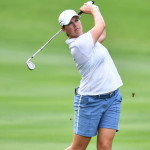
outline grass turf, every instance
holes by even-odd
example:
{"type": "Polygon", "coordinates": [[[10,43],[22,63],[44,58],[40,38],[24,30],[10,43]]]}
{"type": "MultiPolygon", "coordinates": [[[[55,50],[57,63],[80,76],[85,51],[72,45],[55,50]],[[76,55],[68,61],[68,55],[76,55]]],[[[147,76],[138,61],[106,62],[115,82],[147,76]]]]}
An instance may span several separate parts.
{"type": "MultiPolygon", "coordinates": [[[[0,67],[1,71],[0,84],[0,150],[14,150],[18,149],[25,150],[30,150],[51,149],[60,150],[65,148],[72,143],[73,125],[73,119],[74,115],[73,108],[74,87],[78,86],[80,78],[79,74],[75,66],[67,46],[64,42],[66,38],[63,32],[47,46],[33,61],[36,66],[36,70],[29,72],[25,63],[28,58],[59,30],[59,26],[57,22],[58,15],[62,10],[70,8],[77,10],[84,3],[78,0],[70,3],[69,0],[59,1],[59,6],[57,1],[52,3],[47,0],[39,1],[32,0],[22,1],[15,0],[11,2],[7,0],[1,0],[0,9],[0,67]]],[[[110,52],[124,82],[124,86],[120,89],[123,96],[121,120],[120,121],[120,132],[115,135],[113,150],[146,150],[150,149],[149,141],[150,137],[150,121],[149,117],[150,113],[149,91],[150,61],[150,53],[149,48],[150,46],[148,38],[149,34],[149,6],[150,2],[147,0],[142,1],[136,0],[131,0],[121,1],[114,0],[110,1],[95,1],[100,7],[106,22],[107,28],[107,38],[104,44],[110,52]],[[136,94],[132,98],[132,93],[136,94]]],[[[83,15],[81,19],[84,27],[84,31],[87,31],[93,24],[90,16],[83,15]]],[[[97,138],[93,138],[87,150],[92,150],[96,149],[95,144],[97,138]]]]}

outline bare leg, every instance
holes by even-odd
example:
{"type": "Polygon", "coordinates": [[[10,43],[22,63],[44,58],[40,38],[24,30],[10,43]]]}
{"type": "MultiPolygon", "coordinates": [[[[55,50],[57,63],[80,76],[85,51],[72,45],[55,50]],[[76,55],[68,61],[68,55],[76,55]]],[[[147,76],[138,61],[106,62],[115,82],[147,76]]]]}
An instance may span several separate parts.
{"type": "Polygon", "coordinates": [[[85,150],[89,143],[91,139],[91,137],[85,137],[75,134],[74,133],[73,141],[72,145],[65,150],[85,150]]]}
{"type": "Polygon", "coordinates": [[[98,130],[97,143],[97,150],[111,150],[112,148],[112,144],[114,136],[115,136],[116,130],[112,129],[101,128],[98,130]]]}

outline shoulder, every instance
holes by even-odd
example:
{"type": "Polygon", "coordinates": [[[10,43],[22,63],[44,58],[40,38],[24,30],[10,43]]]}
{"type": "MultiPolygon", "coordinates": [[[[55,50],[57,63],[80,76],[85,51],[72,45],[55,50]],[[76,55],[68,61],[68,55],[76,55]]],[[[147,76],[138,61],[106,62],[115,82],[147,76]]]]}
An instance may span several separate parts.
{"type": "Polygon", "coordinates": [[[85,33],[76,38],[67,39],[66,42],[66,44],[68,44],[70,49],[73,47],[79,47],[77,48],[84,47],[86,45],[91,43],[92,41],[93,43],[92,37],[90,32],[86,32],[88,33],[85,33]]]}
{"type": "Polygon", "coordinates": [[[91,33],[90,32],[86,32],[88,33],[85,33],[80,36],[76,39],[76,44],[77,44],[79,49],[84,49],[85,46],[85,48],[89,47],[91,49],[94,45],[94,44],[91,33]]]}
{"type": "Polygon", "coordinates": [[[76,52],[79,56],[79,53],[85,56],[89,57],[91,54],[95,45],[94,44],[91,33],[89,32],[83,34],[77,38],[73,39],[69,39],[65,42],[69,45],[69,47],[74,55],[76,52]]]}

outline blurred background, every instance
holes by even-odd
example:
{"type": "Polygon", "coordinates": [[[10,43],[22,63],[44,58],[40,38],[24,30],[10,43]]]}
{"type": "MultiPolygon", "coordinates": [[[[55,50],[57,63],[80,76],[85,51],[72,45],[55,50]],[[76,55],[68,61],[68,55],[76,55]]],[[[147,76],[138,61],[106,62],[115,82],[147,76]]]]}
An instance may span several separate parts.
{"type": "MultiPolygon", "coordinates": [[[[80,76],[76,68],[68,47],[65,42],[67,38],[63,32],[58,36],[37,55],[33,60],[36,66],[35,70],[29,71],[26,65],[26,60],[31,56],[55,34],[60,28],[58,21],[58,17],[61,12],[66,9],[73,9],[78,12],[80,7],[87,1],[83,0],[77,0],[73,1],[67,0],[52,1],[48,0],[1,0],[0,3],[0,150],[42,150],[63,150],[71,144],[73,132],[74,112],[73,108],[74,88],[79,86],[80,76]]],[[[116,135],[113,146],[113,150],[146,150],[150,149],[150,68],[150,22],[149,18],[150,10],[150,0],[124,0],[120,1],[116,0],[95,0],[95,4],[99,6],[106,23],[107,38],[102,45],[107,47],[116,65],[124,83],[124,86],[120,88],[123,98],[120,125],[120,130],[116,135]]],[[[81,18],[85,33],[93,26],[92,17],[87,15],[83,14],[81,18]]],[[[96,150],[96,137],[94,137],[86,150],[96,150]]]]}

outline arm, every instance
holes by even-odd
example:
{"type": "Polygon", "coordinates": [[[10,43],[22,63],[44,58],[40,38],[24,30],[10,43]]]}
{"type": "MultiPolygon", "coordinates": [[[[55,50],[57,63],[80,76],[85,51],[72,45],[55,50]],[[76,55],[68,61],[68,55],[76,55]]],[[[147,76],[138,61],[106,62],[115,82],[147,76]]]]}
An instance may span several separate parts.
{"type": "Polygon", "coordinates": [[[106,38],[106,30],[104,29],[103,33],[101,35],[98,40],[98,42],[102,43],[106,38]]]}
{"type": "Polygon", "coordinates": [[[87,14],[91,14],[93,16],[94,22],[94,26],[90,31],[91,34],[93,38],[94,44],[98,41],[102,42],[105,38],[105,30],[104,32],[105,28],[105,23],[103,18],[99,11],[92,6],[85,3],[83,7],[80,8],[80,10],[87,14]]]}

